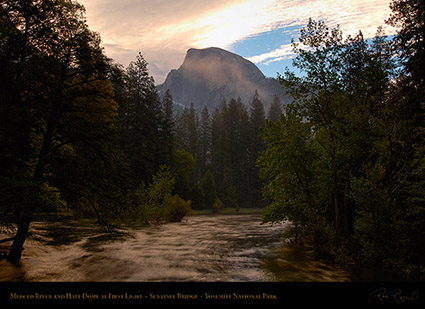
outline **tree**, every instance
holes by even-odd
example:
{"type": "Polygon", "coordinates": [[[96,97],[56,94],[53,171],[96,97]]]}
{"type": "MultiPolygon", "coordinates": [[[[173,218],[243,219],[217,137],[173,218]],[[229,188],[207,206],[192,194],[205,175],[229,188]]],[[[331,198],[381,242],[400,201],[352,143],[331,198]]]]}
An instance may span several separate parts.
{"type": "Polygon", "coordinates": [[[218,190],[221,191],[225,177],[227,164],[228,161],[227,156],[228,151],[227,151],[229,143],[225,128],[227,108],[227,103],[224,99],[220,106],[216,108],[212,116],[211,123],[211,166],[212,172],[214,176],[218,190]]]}
{"type": "Polygon", "coordinates": [[[425,177],[424,168],[425,134],[424,114],[425,76],[422,68],[425,63],[425,57],[424,40],[425,36],[423,11],[425,7],[425,2],[417,0],[394,0],[391,4],[392,14],[387,22],[398,28],[393,44],[401,63],[397,85],[394,90],[394,94],[390,103],[398,109],[394,114],[387,113],[389,125],[397,123],[389,141],[391,153],[391,169],[388,174],[393,176],[396,180],[393,188],[390,192],[396,191],[397,203],[402,206],[403,222],[407,228],[404,232],[406,236],[403,240],[406,252],[404,264],[408,263],[408,269],[421,269],[425,255],[424,249],[425,221],[425,205],[423,197],[423,186],[425,177]]]}
{"type": "Polygon", "coordinates": [[[198,130],[199,124],[199,119],[196,111],[192,102],[190,107],[184,109],[182,114],[177,117],[176,124],[177,137],[176,144],[176,149],[184,149],[190,153],[196,158],[197,158],[199,150],[199,143],[198,145],[199,138],[199,134],[198,130]]]}
{"type": "Polygon", "coordinates": [[[250,136],[249,135],[249,116],[246,108],[239,97],[236,99],[231,99],[228,106],[227,127],[227,135],[229,143],[228,152],[229,159],[227,183],[227,194],[228,198],[222,197],[222,202],[228,204],[229,199],[231,203],[236,205],[243,204],[244,206],[251,207],[249,198],[251,190],[249,187],[249,179],[247,179],[247,173],[249,169],[248,153],[249,141],[250,136]]]}
{"type": "Polygon", "coordinates": [[[0,61],[5,78],[0,85],[1,109],[1,158],[6,159],[1,166],[1,184],[11,193],[0,200],[7,210],[11,210],[16,214],[14,220],[18,228],[8,257],[9,261],[19,261],[34,210],[50,208],[52,203],[77,207],[86,202],[102,221],[99,210],[111,216],[122,203],[110,203],[112,199],[126,201],[121,195],[118,171],[125,173],[125,168],[118,168],[126,163],[115,143],[117,103],[113,100],[112,89],[108,77],[111,68],[109,60],[103,55],[99,36],[89,30],[84,17],[84,7],[69,0],[53,1],[11,1],[3,0],[0,7],[2,29],[0,47],[0,61]],[[16,130],[22,132],[4,135],[16,130]],[[108,189],[108,193],[100,194],[108,189]],[[19,190],[22,197],[17,196],[19,190]],[[68,179],[67,174],[73,174],[68,179]]]}
{"type": "Polygon", "coordinates": [[[279,78],[288,89],[294,101],[286,107],[285,112],[277,123],[269,122],[262,135],[268,146],[258,160],[262,175],[270,181],[265,185],[264,193],[274,201],[265,213],[265,220],[280,220],[286,217],[294,221],[298,235],[302,234],[305,240],[310,243],[318,255],[326,255],[332,250],[339,250],[342,243],[354,235],[359,237],[350,245],[366,248],[366,241],[372,230],[362,228],[374,223],[374,245],[380,241],[388,254],[389,239],[394,239],[398,214],[391,205],[391,192],[395,183],[392,179],[390,183],[377,175],[388,175],[380,172],[390,153],[387,142],[391,137],[392,133],[386,124],[389,92],[391,88],[392,66],[385,39],[380,32],[370,45],[365,42],[361,33],[344,41],[339,28],[329,29],[324,23],[311,20],[301,31],[300,43],[293,44],[297,56],[293,63],[305,73],[300,78],[289,72],[279,78]],[[384,208],[371,220],[362,216],[374,212],[367,206],[384,208]],[[380,228],[378,222],[390,221],[386,229],[380,228]],[[372,186],[368,175],[376,175],[372,182],[381,181],[372,186]],[[375,199],[376,195],[382,198],[380,207],[375,199]],[[362,189],[373,188],[369,196],[362,189]],[[383,189],[381,183],[388,183],[383,189]]]}
{"type": "Polygon", "coordinates": [[[262,184],[259,176],[259,172],[256,166],[256,162],[258,155],[265,147],[264,141],[259,137],[260,131],[265,126],[265,113],[264,106],[260,99],[257,91],[256,90],[250,107],[250,114],[248,130],[248,140],[249,138],[248,152],[247,175],[249,192],[248,195],[251,202],[250,207],[262,207],[261,198],[261,188],[262,184]]]}
{"type": "Polygon", "coordinates": [[[163,142],[164,148],[163,150],[166,164],[170,165],[172,160],[172,155],[174,150],[175,142],[175,121],[173,111],[173,101],[171,92],[168,88],[163,98],[162,105],[162,119],[161,132],[163,136],[163,142]]]}
{"type": "Polygon", "coordinates": [[[267,119],[275,122],[279,120],[280,116],[282,113],[283,112],[282,105],[278,96],[276,95],[275,95],[271,104],[268,112],[267,119]]]}
{"type": "Polygon", "coordinates": [[[193,170],[195,166],[195,160],[193,156],[185,150],[175,150],[173,156],[172,172],[176,180],[175,188],[174,189],[174,193],[177,194],[186,200],[190,199],[191,181],[193,170]]]}
{"type": "Polygon", "coordinates": [[[217,195],[214,178],[210,170],[207,170],[200,182],[200,187],[203,193],[204,199],[204,205],[206,209],[212,209],[214,204],[215,203],[217,199],[217,195]]]}
{"type": "Polygon", "coordinates": [[[205,107],[201,114],[200,122],[199,143],[200,149],[199,153],[200,169],[201,174],[205,173],[207,168],[211,163],[211,121],[208,109],[205,107]]]}
{"type": "Polygon", "coordinates": [[[147,63],[140,52],[135,61],[131,62],[126,70],[127,81],[126,84],[126,89],[128,100],[128,104],[125,108],[121,110],[124,130],[124,146],[131,163],[132,169],[138,179],[146,182],[150,181],[151,177],[158,169],[160,165],[165,163],[167,152],[162,151],[168,147],[168,142],[161,135],[162,116],[161,103],[153,79],[149,74],[147,67],[147,63]]]}
{"type": "Polygon", "coordinates": [[[204,209],[204,195],[202,190],[198,184],[196,184],[192,186],[189,192],[188,197],[191,202],[191,207],[194,209],[204,209]]]}
{"type": "Polygon", "coordinates": [[[249,204],[249,197],[245,195],[249,192],[247,174],[248,164],[248,149],[249,137],[248,133],[249,125],[249,117],[245,107],[240,98],[234,99],[232,98],[229,102],[223,101],[219,108],[216,109],[212,116],[211,145],[211,170],[214,176],[216,183],[218,195],[226,206],[236,206],[240,203],[245,203],[249,204]]]}
{"type": "Polygon", "coordinates": [[[180,150],[184,150],[191,154],[195,160],[195,164],[193,172],[190,180],[191,184],[195,184],[199,181],[201,173],[202,165],[201,161],[199,158],[202,144],[200,140],[200,132],[199,128],[200,124],[198,115],[192,102],[190,108],[185,108],[182,114],[176,117],[176,149],[180,150]]]}
{"type": "Polygon", "coordinates": [[[420,0],[393,0],[390,6],[393,12],[387,22],[391,25],[399,29],[394,40],[396,46],[399,52],[399,56],[403,66],[406,68],[408,73],[403,77],[410,79],[418,85],[421,85],[422,91],[425,80],[425,75],[422,69],[425,64],[425,50],[424,46],[425,42],[424,19],[423,12],[425,8],[424,2],[420,0]]]}
{"type": "MultiPolygon", "coordinates": [[[[344,114],[344,106],[340,104],[342,84],[341,79],[342,64],[340,60],[342,56],[342,34],[338,26],[330,31],[324,22],[316,22],[310,19],[306,27],[301,30],[301,36],[298,43],[293,42],[293,48],[298,55],[293,64],[305,72],[305,78],[296,78],[288,72],[286,86],[292,87],[291,95],[299,102],[300,107],[313,124],[318,135],[322,136],[322,146],[324,153],[329,159],[329,170],[325,171],[325,175],[329,175],[329,185],[332,191],[332,196],[334,225],[337,243],[340,235],[340,219],[341,197],[339,193],[341,182],[339,175],[339,147],[341,146],[338,131],[339,120],[344,114]],[[303,85],[297,89],[293,88],[296,84],[303,85]],[[300,49],[301,44],[307,49],[300,49]]],[[[285,83],[284,79],[280,80],[285,83]]]]}
{"type": "Polygon", "coordinates": [[[286,113],[281,115],[279,122],[269,122],[260,135],[267,144],[267,148],[261,152],[257,162],[260,171],[261,177],[267,179],[263,189],[264,196],[270,198],[272,202],[266,208],[263,214],[263,221],[274,223],[289,220],[294,224],[295,240],[303,239],[310,244],[318,255],[328,254],[329,244],[332,244],[333,234],[327,227],[326,217],[328,212],[329,195],[327,186],[328,176],[322,174],[320,158],[320,146],[313,141],[312,123],[303,121],[303,116],[294,105],[290,104],[286,107],[286,113]]]}
{"type": "Polygon", "coordinates": [[[188,146],[187,150],[192,154],[195,160],[195,168],[194,175],[196,180],[199,173],[199,167],[196,165],[197,161],[199,165],[198,156],[199,158],[199,134],[198,130],[199,126],[199,119],[195,109],[193,103],[192,103],[189,109],[188,117],[187,122],[187,140],[188,146]]]}
{"type": "Polygon", "coordinates": [[[133,204],[131,210],[127,214],[131,216],[134,221],[135,218],[139,222],[149,223],[150,222],[161,222],[165,221],[178,222],[185,216],[190,209],[190,201],[185,201],[177,195],[172,194],[175,182],[176,181],[169,167],[161,166],[156,174],[152,176],[152,181],[148,184],[142,183],[132,194],[132,200],[133,204]]]}

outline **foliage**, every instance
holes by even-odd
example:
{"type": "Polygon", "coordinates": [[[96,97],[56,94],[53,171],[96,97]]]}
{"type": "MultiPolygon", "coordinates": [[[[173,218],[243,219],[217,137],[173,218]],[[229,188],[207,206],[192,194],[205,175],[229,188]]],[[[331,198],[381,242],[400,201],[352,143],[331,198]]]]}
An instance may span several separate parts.
{"type": "MultiPolygon", "coordinates": [[[[237,207],[241,205],[247,207],[260,207],[264,206],[261,195],[261,183],[258,170],[255,164],[259,151],[265,147],[264,143],[259,137],[260,129],[265,123],[266,118],[264,106],[259,97],[258,92],[254,93],[249,110],[240,97],[232,98],[228,101],[224,100],[212,113],[205,107],[199,114],[194,108],[193,103],[189,108],[185,108],[182,113],[176,115],[176,132],[175,137],[176,149],[183,149],[192,155],[195,160],[194,168],[190,178],[190,185],[185,187],[188,192],[200,183],[206,172],[210,170],[214,179],[216,192],[226,207],[237,207]]],[[[271,114],[281,114],[280,103],[276,98],[271,114]]],[[[214,203],[213,198],[210,204],[214,203]]]]}
{"type": "Polygon", "coordinates": [[[130,161],[133,172],[138,180],[148,182],[151,180],[151,176],[158,170],[161,164],[165,164],[167,160],[170,160],[172,148],[170,148],[168,143],[172,142],[172,133],[169,126],[172,121],[169,114],[170,102],[171,98],[167,96],[164,102],[166,107],[163,114],[161,103],[154,82],[153,77],[149,75],[147,67],[147,62],[140,53],[135,60],[130,63],[124,74],[124,96],[123,103],[120,109],[120,122],[123,133],[123,146],[130,161]]]}
{"type": "Polygon", "coordinates": [[[216,213],[223,207],[223,204],[219,198],[217,198],[212,206],[213,212],[216,213]]]}
{"type": "Polygon", "coordinates": [[[200,182],[200,187],[203,193],[203,204],[206,209],[210,209],[214,207],[213,206],[217,199],[217,195],[215,183],[214,178],[210,170],[207,170],[200,182]]]}
{"type": "Polygon", "coordinates": [[[279,97],[276,95],[275,95],[273,100],[268,111],[268,115],[267,119],[271,121],[275,121],[275,122],[279,120],[280,116],[283,112],[282,104],[280,101],[279,97]]]}
{"type": "Polygon", "coordinates": [[[169,221],[176,222],[181,220],[189,211],[191,202],[184,200],[177,195],[173,195],[172,192],[174,188],[175,179],[169,167],[161,166],[158,172],[152,177],[152,181],[147,184],[142,183],[132,194],[132,211],[128,212],[129,218],[127,219],[133,222],[158,223],[165,221],[169,221]]]}
{"type": "Polygon", "coordinates": [[[0,85],[1,178],[5,187],[11,184],[21,186],[22,193],[29,202],[19,203],[20,197],[10,194],[3,202],[8,203],[3,209],[13,209],[15,216],[12,221],[19,226],[7,259],[14,261],[19,260],[21,252],[34,211],[47,210],[66,204],[74,209],[79,209],[86,203],[98,217],[99,221],[103,221],[103,216],[114,216],[122,205],[126,168],[122,153],[116,143],[118,135],[116,119],[118,106],[114,100],[111,84],[107,77],[111,69],[110,60],[104,56],[98,35],[88,29],[84,16],[84,7],[70,0],[12,1],[1,1],[0,12],[0,21],[2,25],[0,59],[2,74],[0,85]]]}
{"type": "Polygon", "coordinates": [[[194,166],[195,166],[195,159],[191,154],[184,150],[176,150],[173,154],[173,174],[176,180],[176,184],[174,192],[182,197],[182,198],[187,199],[189,198],[189,193],[191,189],[191,178],[194,166]]]}
{"type": "MultiPolygon", "coordinates": [[[[415,263],[417,269],[421,269],[418,256],[423,256],[423,250],[418,249],[423,242],[415,235],[423,235],[423,200],[421,195],[424,176],[422,167],[423,139],[420,109],[409,109],[412,114],[406,113],[406,106],[412,99],[408,96],[413,93],[403,76],[398,75],[392,47],[380,28],[371,43],[365,41],[361,32],[355,37],[348,36],[344,41],[339,27],[330,30],[323,22],[310,21],[302,30],[299,43],[292,43],[297,56],[293,64],[304,73],[300,78],[288,71],[280,79],[295,100],[285,108],[285,112],[278,121],[268,122],[261,135],[267,145],[257,161],[261,175],[267,181],[263,189],[264,195],[272,200],[263,215],[263,221],[275,223],[286,219],[294,223],[295,235],[313,248],[317,256],[325,256],[337,252],[347,254],[358,261],[380,263],[411,269],[415,263]]],[[[392,20],[405,22],[402,11],[394,15],[392,20]]],[[[401,2],[397,0],[393,7],[399,8],[401,2]]]]}
{"type": "MultiPolygon", "coordinates": [[[[16,224],[18,228],[8,258],[11,262],[19,260],[34,212],[43,213],[65,209],[88,216],[95,216],[101,224],[111,231],[111,227],[135,216],[142,221],[164,220],[164,202],[171,192],[175,180],[159,167],[171,163],[173,147],[173,121],[171,95],[165,98],[162,107],[153,79],[149,75],[146,62],[140,53],[125,71],[104,55],[99,35],[88,28],[83,6],[72,0],[44,0],[18,1],[2,0],[0,4],[0,65],[2,69],[0,81],[0,187],[3,193],[0,198],[0,212],[3,224],[16,224]]],[[[176,197],[171,205],[181,205],[176,197]]]]}
{"type": "Polygon", "coordinates": [[[169,195],[166,199],[165,201],[164,214],[165,218],[171,222],[180,222],[183,218],[191,209],[191,201],[186,201],[181,198],[177,195],[172,195],[174,196],[169,195]]]}
{"type": "Polygon", "coordinates": [[[161,143],[165,149],[161,149],[164,153],[164,161],[166,165],[171,165],[175,142],[175,122],[173,110],[173,99],[170,90],[167,90],[163,98],[162,105],[162,109],[161,133],[162,138],[161,143]]]}
{"type": "Polygon", "coordinates": [[[204,194],[200,186],[195,184],[196,185],[193,185],[189,192],[189,199],[191,202],[191,208],[199,210],[204,209],[205,205],[204,204],[204,194]]]}

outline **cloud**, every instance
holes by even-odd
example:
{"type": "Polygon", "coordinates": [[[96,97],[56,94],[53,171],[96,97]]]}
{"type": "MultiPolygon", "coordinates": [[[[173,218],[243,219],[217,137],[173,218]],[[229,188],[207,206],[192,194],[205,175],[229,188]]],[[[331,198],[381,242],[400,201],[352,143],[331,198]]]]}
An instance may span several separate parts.
{"type": "MultiPolygon", "coordinates": [[[[256,0],[139,0],[79,0],[86,6],[88,23],[92,29],[100,33],[107,55],[126,66],[140,51],[151,65],[155,73],[151,72],[159,83],[163,81],[168,71],[179,66],[182,62],[188,48],[201,48],[213,46],[230,49],[234,43],[268,31],[304,26],[309,17],[325,20],[330,26],[340,24],[343,30],[354,33],[361,29],[367,38],[379,25],[383,25],[390,12],[389,7],[390,0],[256,0]]],[[[266,64],[291,56],[288,43],[275,50],[249,58],[253,62],[266,64]]],[[[287,35],[294,35],[291,30],[287,35]]]]}
{"type": "MultiPolygon", "coordinates": [[[[150,64],[155,64],[156,72],[168,72],[170,68],[178,66],[182,61],[187,50],[192,47],[203,47],[201,42],[206,40],[211,29],[204,21],[212,14],[223,10],[227,7],[244,1],[213,0],[158,0],[154,1],[144,0],[140,1],[128,0],[79,0],[86,8],[87,21],[92,29],[100,33],[107,55],[126,66],[134,59],[140,50],[150,64]]],[[[165,78],[166,73],[160,73],[155,79],[160,82],[165,78]]]]}
{"type": "Polygon", "coordinates": [[[292,45],[290,44],[285,44],[287,45],[282,45],[277,49],[273,50],[273,51],[258,55],[246,58],[248,60],[254,63],[261,63],[265,65],[269,65],[270,63],[287,59],[291,58],[294,54],[292,50],[292,45]]]}
{"type": "MultiPolygon", "coordinates": [[[[317,0],[315,1],[295,1],[295,3],[281,2],[276,2],[273,7],[275,23],[283,27],[292,26],[304,27],[309,17],[318,20],[323,20],[331,27],[340,26],[345,35],[355,35],[361,29],[365,38],[372,38],[376,33],[378,26],[383,26],[387,35],[394,34],[396,29],[384,24],[385,19],[389,18],[390,10],[389,6],[390,0],[384,0],[375,1],[365,0],[352,0],[348,1],[340,0],[317,0]]],[[[291,44],[287,43],[274,50],[248,58],[247,59],[257,64],[269,65],[271,63],[292,58],[294,55],[291,44]]],[[[285,30],[286,34],[294,38],[298,37],[298,33],[295,35],[293,30],[285,30]]]]}

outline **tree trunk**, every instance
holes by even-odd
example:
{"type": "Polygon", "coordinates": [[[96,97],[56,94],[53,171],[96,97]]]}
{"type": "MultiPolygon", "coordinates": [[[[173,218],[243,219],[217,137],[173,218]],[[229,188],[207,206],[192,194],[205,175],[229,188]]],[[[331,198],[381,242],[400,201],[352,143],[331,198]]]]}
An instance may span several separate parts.
{"type": "Polygon", "coordinates": [[[339,247],[340,235],[340,219],[338,193],[337,187],[338,183],[337,171],[336,162],[336,152],[334,144],[333,134],[331,134],[332,148],[332,160],[333,178],[334,182],[333,187],[333,201],[334,205],[335,225],[335,241],[337,249],[339,247]]]}
{"type": "Polygon", "coordinates": [[[346,174],[346,180],[344,192],[343,206],[344,216],[344,233],[346,236],[350,234],[351,230],[350,225],[350,219],[348,205],[348,197],[350,186],[350,179],[351,163],[351,159],[350,157],[350,162],[347,167],[346,174]]]}
{"type": "Polygon", "coordinates": [[[35,203],[37,203],[37,198],[39,194],[40,186],[43,181],[44,173],[46,162],[46,156],[50,151],[53,135],[53,126],[48,126],[45,133],[42,146],[38,157],[39,157],[33,177],[33,181],[36,186],[35,193],[30,188],[30,198],[27,196],[20,206],[20,210],[18,211],[17,224],[18,229],[6,260],[12,262],[19,262],[23,250],[23,246],[27,236],[32,217],[35,207],[35,203]]]}
{"type": "Polygon", "coordinates": [[[335,220],[335,233],[336,231],[335,237],[335,241],[337,249],[339,247],[340,235],[340,231],[339,206],[337,194],[337,192],[334,192],[334,202],[335,220]]]}
{"type": "Polygon", "coordinates": [[[32,214],[28,213],[21,218],[20,222],[18,222],[18,229],[16,234],[12,245],[8,255],[7,260],[11,262],[17,262],[20,260],[23,249],[23,246],[25,241],[28,234],[29,227],[31,220],[31,215],[32,214]]]}

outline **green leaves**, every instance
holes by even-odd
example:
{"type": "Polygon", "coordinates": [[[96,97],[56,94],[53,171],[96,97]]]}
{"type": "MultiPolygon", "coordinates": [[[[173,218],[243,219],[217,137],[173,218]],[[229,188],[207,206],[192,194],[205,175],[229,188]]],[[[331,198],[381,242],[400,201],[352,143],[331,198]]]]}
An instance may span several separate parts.
{"type": "Polygon", "coordinates": [[[297,56],[293,64],[304,73],[300,78],[290,71],[279,77],[282,84],[289,88],[288,93],[293,96],[294,102],[286,106],[286,113],[276,122],[268,122],[261,136],[268,145],[257,161],[261,174],[268,181],[263,189],[264,195],[273,201],[263,214],[264,222],[276,222],[288,219],[293,222],[296,235],[313,248],[317,255],[326,255],[330,252],[342,252],[361,262],[375,262],[398,267],[410,272],[414,269],[423,272],[424,222],[424,146],[422,118],[423,114],[420,99],[423,88],[417,69],[410,66],[413,61],[420,60],[421,52],[409,54],[408,49],[417,45],[407,38],[415,36],[419,37],[421,14],[416,14],[420,5],[413,1],[394,1],[392,7],[395,11],[390,21],[403,27],[393,43],[388,41],[380,27],[376,36],[370,43],[365,41],[361,32],[356,36],[342,40],[342,33],[338,27],[330,30],[324,23],[311,20],[301,32],[300,43],[293,43],[297,56]],[[407,76],[396,75],[404,68],[397,67],[393,46],[401,47],[403,60],[407,60],[407,76]]]}
{"type": "Polygon", "coordinates": [[[319,153],[316,146],[312,141],[313,135],[310,124],[302,121],[302,118],[298,116],[288,107],[285,115],[281,115],[280,120],[278,123],[268,122],[266,127],[262,132],[261,136],[267,144],[267,148],[260,155],[257,161],[257,165],[260,169],[260,174],[263,178],[268,179],[268,183],[264,186],[263,190],[264,196],[273,200],[272,205],[266,208],[266,214],[263,219],[275,222],[287,219],[305,226],[311,218],[310,216],[311,212],[319,211],[318,207],[322,203],[317,199],[321,196],[317,190],[317,180],[315,177],[315,170],[317,163],[319,153]]]}
{"type": "Polygon", "coordinates": [[[122,130],[122,139],[123,147],[130,161],[132,170],[138,182],[142,181],[149,182],[153,174],[157,172],[161,164],[170,164],[169,159],[170,161],[172,148],[168,143],[172,143],[169,134],[169,128],[165,128],[161,103],[152,76],[150,76],[147,67],[147,63],[140,52],[135,61],[131,62],[126,71],[122,73],[124,81],[123,90],[123,96],[121,104],[119,117],[122,130]]]}
{"type": "Polygon", "coordinates": [[[153,176],[152,183],[139,185],[132,195],[133,205],[132,210],[126,213],[131,217],[126,220],[133,222],[142,222],[144,223],[168,221],[176,222],[181,220],[190,210],[191,201],[185,201],[177,195],[172,194],[176,180],[172,174],[170,168],[165,166],[161,166],[158,172],[153,176]]]}
{"type": "Polygon", "coordinates": [[[212,173],[208,169],[200,181],[200,187],[203,193],[204,199],[204,208],[209,209],[213,208],[213,206],[217,199],[217,195],[215,183],[212,173]]]}
{"type": "MultiPolygon", "coordinates": [[[[354,232],[360,233],[360,226],[371,223],[362,215],[371,212],[367,206],[378,207],[379,203],[375,199],[380,198],[384,205],[388,205],[384,192],[392,191],[379,183],[385,183],[386,172],[380,174],[376,171],[369,175],[382,175],[380,179],[369,179],[369,186],[361,186],[371,166],[376,166],[377,156],[385,156],[384,152],[388,150],[385,141],[390,132],[386,131],[384,114],[382,113],[392,74],[391,57],[387,52],[385,39],[379,36],[370,44],[365,42],[361,33],[354,38],[348,37],[344,42],[340,28],[329,29],[323,22],[316,22],[310,19],[308,24],[301,32],[300,43],[294,43],[294,50],[297,54],[293,64],[304,73],[300,78],[289,72],[280,77],[281,82],[289,89],[288,93],[293,96],[294,102],[286,106],[286,112],[277,123],[268,122],[262,136],[268,146],[256,163],[261,169],[261,174],[268,182],[263,189],[265,197],[272,198],[272,204],[267,208],[263,220],[272,222],[289,219],[302,231],[305,239],[317,253],[322,254],[339,248],[343,237],[349,237],[354,232]],[[329,241],[323,242],[319,236],[321,232],[328,236],[329,241]],[[367,187],[371,188],[371,192],[367,193],[362,190],[367,187]]],[[[390,210],[387,217],[380,212],[377,220],[387,219],[396,220],[397,214],[390,210]]],[[[387,233],[378,229],[375,233],[387,233]]]]}

